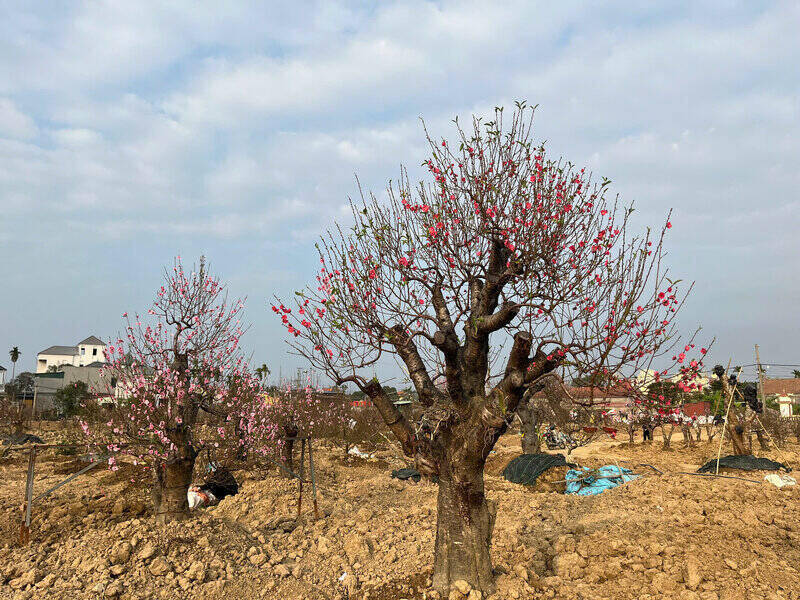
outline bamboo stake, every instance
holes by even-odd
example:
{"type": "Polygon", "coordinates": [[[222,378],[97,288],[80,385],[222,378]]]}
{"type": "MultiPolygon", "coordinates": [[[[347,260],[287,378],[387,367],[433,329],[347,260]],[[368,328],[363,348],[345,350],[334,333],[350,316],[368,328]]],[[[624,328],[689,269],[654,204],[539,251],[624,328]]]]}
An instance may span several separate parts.
{"type": "MultiPolygon", "coordinates": [[[[718,474],[719,464],[725,431],[727,427],[729,414],[736,386],[734,385],[731,389],[730,395],[723,425],[722,434],[720,440],[716,464],[715,474],[718,474]]],[[[730,359],[729,359],[724,376],[727,377],[730,364],[730,359]]],[[[738,382],[738,376],[741,372],[741,367],[737,372],[737,384],[738,382]]]]}

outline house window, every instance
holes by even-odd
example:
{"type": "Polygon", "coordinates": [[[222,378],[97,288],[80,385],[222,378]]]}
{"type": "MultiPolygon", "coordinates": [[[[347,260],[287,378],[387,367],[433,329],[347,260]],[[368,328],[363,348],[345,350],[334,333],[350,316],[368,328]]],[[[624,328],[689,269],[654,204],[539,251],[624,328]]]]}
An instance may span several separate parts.
{"type": "Polygon", "coordinates": [[[81,355],[85,355],[85,348],[83,347],[81,347],[80,352],[81,350],[81,355]]]}
{"type": "Polygon", "coordinates": [[[97,348],[94,348],[92,352],[93,356],[96,356],[97,354],[97,348]]]}

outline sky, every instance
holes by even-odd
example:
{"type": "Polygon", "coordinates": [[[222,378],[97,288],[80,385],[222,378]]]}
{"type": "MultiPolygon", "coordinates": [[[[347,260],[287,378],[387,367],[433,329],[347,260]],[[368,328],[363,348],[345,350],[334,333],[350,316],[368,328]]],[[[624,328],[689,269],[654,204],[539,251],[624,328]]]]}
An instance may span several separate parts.
{"type": "Polygon", "coordinates": [[[612,192],[636,204],[638,224],[661,224],[669,208],[673,209],[668,261],[674,275],[697,282],[679,321],[687,333],[702,325],[701,341],[716,338],[710,362],[752,363],[756,342],[766,363],[800,363],[800,198],[800,35],[800,4],[793,2],[505,2],[501,3],[400,1],[339,3],[15,2],[0,0],[0,343],[0,364],[10,368],[6,347],[22,349],[18,370],[35,368],[35,354],[48,346],[73,344],[92,334],[108,339],[121,331],[123,311],[146,311],[161,281],[163,267],[179,254],[187,263],[204,254],[235,296],[247,296],[246,317],[252,325],[242,342],[253,360],[285,375],[304,363],[287,353],[284,332],[268,308],[273,295],[286,297],[312,280],[318,263],[313,242],[335,221],[348,223],[348,197],[357,195],[356,175],[364,187],[379,193],[405,164],[415,176],[425,155],[421,117],[435,136],[452,136],[454,116],[489,115],[494,107],[523,99],[537,106],[534,138],[546,142],[550,151],[613,181],[612,192]]]}

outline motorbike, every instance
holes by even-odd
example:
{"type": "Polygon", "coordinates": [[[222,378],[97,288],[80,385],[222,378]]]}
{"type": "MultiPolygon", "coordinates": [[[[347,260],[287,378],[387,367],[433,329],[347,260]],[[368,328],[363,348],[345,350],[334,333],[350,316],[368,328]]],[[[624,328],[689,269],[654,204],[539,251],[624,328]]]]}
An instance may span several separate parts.
{"type": "Polygon", "coordinates": [[[548,449],[552,450],[557,449],[565,449],[577,446],[569,437],[564,434],[553,429],[549,429],[544,432],[544,440],[548,449]]]}

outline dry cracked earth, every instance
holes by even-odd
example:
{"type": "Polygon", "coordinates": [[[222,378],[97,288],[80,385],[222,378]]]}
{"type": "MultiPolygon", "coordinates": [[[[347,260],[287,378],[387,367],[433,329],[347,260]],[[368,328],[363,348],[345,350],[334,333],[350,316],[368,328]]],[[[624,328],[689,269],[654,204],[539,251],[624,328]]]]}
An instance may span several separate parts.
{"type": "MultiPolygon", "coordinates": [[[[214,507],[195,512],[191,520],[161,528],[152,523],[145,488],[131,483],[126,469],[113,473],[99,468],[61,488],[34,508],[30,545],[19,546],[18,535],[27,459],[19,454],[0,459],[0,598],[27,599],[65,598],[168,599],[323,599],[374,600],[439,598],[430,587],[434,537],[436,485],[392,480],[389,471],[402,465],[389,449],[377,450],[375,459],[344,459],[342,451],[316,441],[315,458],[319,480],[319,520],[310,513],[309,490],[304,488],[304,516],[296,520],[297,484],[273,474],[237,471],[242,491],[214,507]]],[[[574,458],[584,466],[618,463],[642,474],[639,479],[594,497],[566,496],[557,491],[565,470],[554,469],[532,489],[504,481],[499,472],[519,451],[519,437],[508,434],[487,463],[486,492],[498,509],[491,556],[497,571],[497,590],[491,599],[573,599],[678,598],[688,600],[800,598],[800,485],[780,490],[763,480],[764,473],[729,472],[751,481],[685,475],[716,455],[716,444],[685,448],[673,440],[673,450],[663,452],[659,445],[629,445],[609,440],[578,450],[574,458]],[[641,463],[651,464],[664,473],[660,475],[641,463]]],[[[36,493],[81,467],[80,460],[46,451],[37,464],[36,493]]],[[[794,444],[762,454],[795,466],[800,465],[800,445],[794,444]]],[[[481,599],[478,592],[462,585],[452,591],[449,600],[481,599]]]]}

